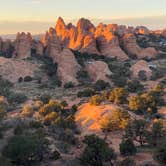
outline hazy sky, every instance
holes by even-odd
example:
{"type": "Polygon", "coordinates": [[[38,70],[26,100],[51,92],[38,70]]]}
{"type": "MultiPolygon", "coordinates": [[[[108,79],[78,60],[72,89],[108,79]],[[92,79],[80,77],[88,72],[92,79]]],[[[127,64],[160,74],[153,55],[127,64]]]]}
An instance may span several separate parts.
{"type": "Polygon", "coordinates": [[[46,24],[50,25],[56,22],[57,17],[60,16],[67,20],[71,20],[76,19],[81,17],[85,17],[90,18],[94,20],[116,20],[113,22],[118,22],[118,20],[124,20],[121,22],[128,24],[135,25],[135,21],[139,25],[144,22],[153,28],[160,28],[166,27],[166,0],[1,0],[0,11],[0,34],[9,33],[14,33],[18,27],[18,32],[21,26],[22,30],[29,30],[35,33],[39,33],[47,26],[46,24]],[[151,22],[147,22],[149,17],[151,22]],[[154,16],[154,21],[152,20],[154,16]],[[39,28],[37,31],[37,26],[39,28]],[[156,22],[156,18],[158,19],[156,22]]]}

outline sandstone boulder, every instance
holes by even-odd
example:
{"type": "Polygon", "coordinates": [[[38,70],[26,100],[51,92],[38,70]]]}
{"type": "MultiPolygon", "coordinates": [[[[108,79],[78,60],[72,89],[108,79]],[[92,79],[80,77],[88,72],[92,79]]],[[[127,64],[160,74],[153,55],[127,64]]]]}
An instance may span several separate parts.
{"type": "Polygon", "coordinates": [[[109,70],[109,69],[107,64],[101,61],[94,61],[87,63],[86,68],[86,69],[92,81],[95,82],[99,80],[104,80],[102,81],[110,82],[109,76],[113,73],[109,70]]]}
{"type": "Polygon", "coordinates": [[[75,117],[76,123],[79,128],[80,129],[82,134],[84,135],[92,133],[101,132],[101,124],[107,117],[111,116],[113,110],[119,108],[115,105],[111,105],[111,104],[97,106],[91,105],[89,103],[85,103],[87,104],[84,104],[79,107],[77,113],[76,111],[75,117]]]}
{"type": "Polygon", "coordinates": [[[132,75],[133,78],[139,78],[139,72],[141,71],[145,71],[147,79],[151,79],[150,78],[152,75],[152,71],[149,67],[148,63],[147,62],[143,60],[140,60],[137,62],[130,68],[132,75]]]}

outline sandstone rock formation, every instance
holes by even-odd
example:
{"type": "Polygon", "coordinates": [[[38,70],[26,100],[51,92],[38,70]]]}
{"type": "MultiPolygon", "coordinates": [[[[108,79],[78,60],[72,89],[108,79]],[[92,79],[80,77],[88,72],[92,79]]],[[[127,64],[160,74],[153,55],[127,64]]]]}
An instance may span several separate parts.
{"type": "Polygon", "coordinates": [[[30,33],[27,33],[27,34],[23,32],[22,33],[18,33],[16,39],[14,43],[14,47],[15,49],[14,54],[13,52],[15,58],[20,59],[24,59],[31,56],[31,46],[32,38],[30,33]]]}
{"type": "Polygon", "coordinates": [[[148,63],[147,62],[143,60],[140,60],[134,64],[130,69],[132,73],[132,77],[134,78],[138,78],[140,76],[138,76],[140,71],[142,71],[142,70],[146,72],[147,79],[150,79],[151,75],[152,77],[152,72],[150,68],[149,67],[148,63]]]}
{"type": "Polygon", "coordinates": [[[86,69],[92,81],[95,82],[99,80],[103,80],[107,82],[110,82],[111,81],[109,77],[112,73],[109,69],[107,64],[101,61],[94,61],[87,63],[86,68],[86,69]]]}
{"type": "Polygon", "coordinates": [[[38,66],[35,64],[31,63],[27,61],[22,60],[12,59],[0,57],[0,75],[2,75],[2,77],[14,83],[16,83],[20,77],[24,78],[25,76],[29,76],[33,77],[34,75],[34,71],[37,70],[38,66]]]}
{"type": "Polygon", "coordinates": [[[43,55],[44,53],[44,46],[42,42],[37,40],[32,40],[32,48],[31,49],[35,52],[31,52],[33,55],[33,53],[39,55],[43,55]]]}
{"type": "Polygon", "coordinates": [[[153,48],[146,48],[144,49],[140,47],[139,46],[136,41],[136,38],[134,34],[129,33],[129,34],[124,35],[123,40],[123,44],[124,48],[128,55],[134,58],[142,59],[143,58],[153,58],[157,56],[158,52],[153,48]]]}
{"type": "Polygon", "coordinates": [[[62,82],[62,86],[63,85],[66,83],[71,82],[75,84],[76,85],[78,84],[78,80],[76,79],[77,75],[77,73],[80,69],[80,67],[77,62],[73,53],[68,49],[64,49],[61,53],[57,55],[55,60],[58,64],[58,68],[57,73],[59,77],[62,82]]]}
{"type": "Polygon", "coordinates": [[[145,35],[149,35],[150,33],[150,31],[147,27],[143,26],[137,26],[134,31],[135,34],[145,35]]]}

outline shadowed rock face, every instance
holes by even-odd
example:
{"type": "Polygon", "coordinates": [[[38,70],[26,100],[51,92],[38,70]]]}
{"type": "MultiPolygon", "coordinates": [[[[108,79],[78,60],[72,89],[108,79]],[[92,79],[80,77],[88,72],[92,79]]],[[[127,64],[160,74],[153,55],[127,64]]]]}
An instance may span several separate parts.
{"type": "Polygon", "coordinates": [[[109,77],[112,73],[109,69],[107,64],[101,61],[95,61],[91,62],[86,65],[86,69],[92,81],[95,82],[99,80],[103,80],[107,82],[111,82],[110,81],[109,77]]]}
{"type": "Polygon", "coordinates": [[[15,41],[14,44],[15,52],[14,50],[13,56],[18,59],[24,59],[31,56],[31,48],[32,38],[30,33],[27,33],[27,34],[23,32],[22,33],[18,33],[15,41]]]}
{"type": "Polygon", "coordinates": [[[134,58],[142,59],[143,58],[155,58],[153,57],[157,56],[158,52],[153,48],[149,47],[149,48],[144,49],[140,47],[139,46],[136,41],[136,36],[135,38],[134,34],[129,33],[129,34],[124,35],[123,40],[123,44],[124,48],[129,56],[133,57],[134,58]]]}

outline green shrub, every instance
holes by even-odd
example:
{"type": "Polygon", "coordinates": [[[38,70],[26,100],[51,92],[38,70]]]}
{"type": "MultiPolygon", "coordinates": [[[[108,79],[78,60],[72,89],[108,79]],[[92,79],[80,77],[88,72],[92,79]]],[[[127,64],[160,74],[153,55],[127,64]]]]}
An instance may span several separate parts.
{"type": "Polygon", "coordinates": [[[140,72],[139,70],[138,76],[139,80],[144,81],[146,81],[147,80],[146,71],[142,70],[140,72]]]}
{"type": "Polygon", "coordinates": [[[155,160],[156,160],[164,164],[166,163],[166,141],[164,141],[164,142],[159,144],[157,148],[156,148],[153,156],[155,160]]]}
{"type": "Polygon", "coordinates": [[[19,104],[25,102],[27,100],[27,96],[26,95],[21,93],[17,93],[11,92],[9,96],[8,97],[8,102],[12,104],[14,103],[19,104]]]}
{"type": "Polygon", "coordinates": [[[93,86],[94,90],[96,91],[100,91],[104,90],[109,87],[110,87],[110,84],[109,83],[102,80],[98,80],[93,86]]]}
{"type": "Polygon", "coordinates": [[[24,76],[24,82],[30,82],[34,79],[30,76],[26,76],[25,78],[24,76]]]}
{"type": "Polygon", "coordinates": [[[80,91],[77,93],[77,97],[90,97],[94,95],[95,94],[94,90],[90,88],[87,88],[82,91],[80,91]]]}
{"type": "Polygon", "coordinates": [[[122,141],[119,146],[121,155],[134,155],[135,154],[137,150],[132,140],[133,139],[125,139],[127,140],[122,140],[122,141]]]}
{"type": "Polygon", "coordinates": [[[47,104],[51,98],[52,97],[48,94],[42,94],[39,99],[40,100],[45,104],[47,104]]]}
{"type": "Polygon", "coordinates": [[[127,82],[127,87],[128,91],[133,93],[142,91],[144,88],[143,84],[141,84],[139,80],[131,80],[127,82]]]}
{"type": "Polygon", "coordinates": [[[73,88],[74,86],[73,82],[69,82],[65,84],[64,85],[65,90],[66,89],[73,88]]]}
{"type": "Polygon", "coordinates": [[[37,135],[33,135],[29,134],[27,135],[21,135],[15,136],[10,139],[8,143],[4,148],[2,152],[2,155],[7,158],[11,160],[14,165],[20,165],[31,166],[40,162],[43,156],[44,152],[44,138],[37,135]]]}
{"type": "Polygon", "coordinates": [[[92,165],[95,166],[101,166],[106,162],[110,162],[112,166],[116,158],[116,155],[113,149],[109,147],[107,143],[102,139],[101,139],[95,135],[88,135],[90,136],[85,136],[84,142],[86,145],[86,146],[81,156],[81,163],[86,166],[92,165]]]}
{"type": "Polygon", "coordinates": [[[101,95],[94,95],[96,96],[92,96],[89,101],[91,105],[100,105],[100,104],[103,100],[103,96],[101,95]]]}

